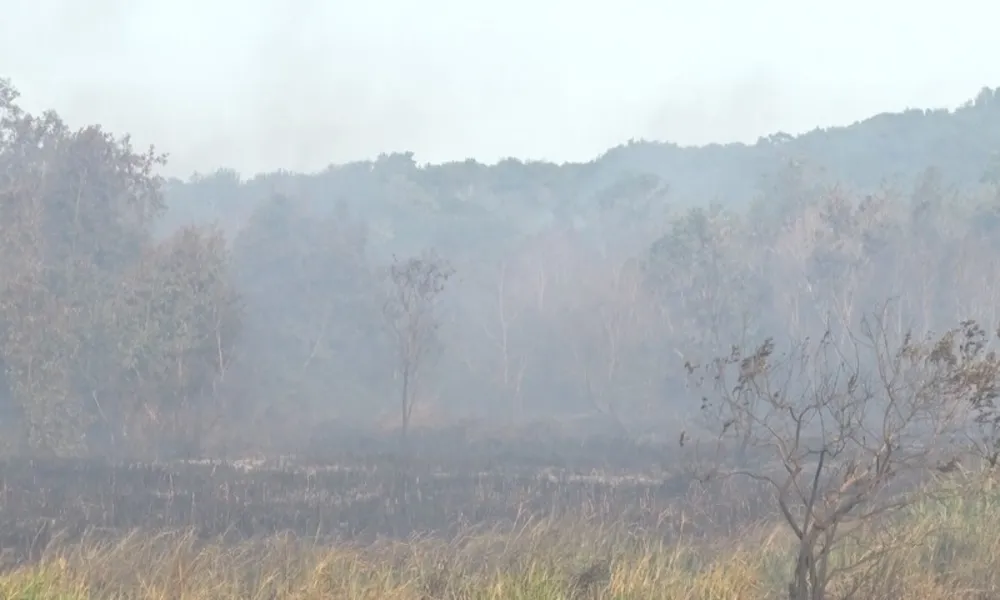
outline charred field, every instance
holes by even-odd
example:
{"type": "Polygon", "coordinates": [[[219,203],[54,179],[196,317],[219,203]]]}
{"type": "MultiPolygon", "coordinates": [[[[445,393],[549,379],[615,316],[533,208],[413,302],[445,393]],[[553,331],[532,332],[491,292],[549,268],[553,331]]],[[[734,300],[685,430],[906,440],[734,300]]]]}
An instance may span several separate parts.
{"type": "MultiPolygon", "coordinates": [[[[404,461],[391,444],[328,448],[294,456],[136,462],[89,459],[10,459],[0,463],[0,598],[198,598],[505,599],[594,598],[772,598],[785,584],[791,538],[775,517],[773,499],[764,490],[730,482],[704,483],[684,467],[691,460],[678,449],[609,440],[463,443],[435,435],[431,441],[416,442],[404,461]]],[[[890,580],[872,578],[871,598],[947,598],[955,583],[944,576],[979,550],[1000,553],[981,514],[992,513],[997,492],[985,488],[958,505],[923,504],[914,508],[889,541],[903,545],[890,559],[906,563],[890,580]]],[[[978,589],[995,582],[990,574],[975,570],[960,577],[978,589]]],[[[871,544],[890,543],[873,536],[871,544]]]]}
{"type": "Polygon", "coordinates": [[[681,534],[682,527],[733,527],[756,511],[753,506],[728,507],[713,500],[712,515],[692,513],[692,495],[710,493],[682,471],[675,456],[667,461],[663,450],[596,440],[588,442],[531,448],[522,443],[484,448],[438,442],[405,460],[390,449],[332,450],[309,455],[221,460],[178,460],[151,462],[115,462],[99,459],[10,459],[0,462],[0,543],[5,567],[40,558],[52,541],[73,542],[88,536],[115,538],[136,531],[190,530],[200,539],[239,543],[286,533],[319,544],[347,543],[362,545],[381,539],[405,540],[420,535],[447,539],[474,528],[510,529],[526,521],[570,517],[618,524],[668,538],[681,534]]]}

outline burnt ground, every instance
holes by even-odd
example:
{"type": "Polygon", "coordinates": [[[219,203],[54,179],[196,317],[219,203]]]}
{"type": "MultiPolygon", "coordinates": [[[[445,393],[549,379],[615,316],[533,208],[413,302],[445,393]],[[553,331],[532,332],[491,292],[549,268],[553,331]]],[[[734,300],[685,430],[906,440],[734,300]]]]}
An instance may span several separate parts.
{"type": "MultiPolygon", "coordinates": [[[[716,507],[698,529],[707,531],[707,523],[727,529],[757,510],[747,505],[726,507],[713,492],[699,488],[711,502],[691,502],[690,495],[698,484],[689,476],[664,468],[662,460],[618,447],[572,445],[569,459],[546,451],[527,457],[524,449],[476,454],[468,448],[452,447],[451,458],[430,453],[403,463],[391,454],[377,453],[272,460],[180,461],[156,464],[114,464],[100,460],[10,460],[0,464],[0,547],[7,565],[37,558],[53,539],[72,540],[95,534],[120,535],[135,530],[193,529],[201,538],[240,541],[287,532],[318,542],[366,542],[383,537],[402,538],[421,533],[451,536],[472,526],[505,527],[529,518],[583,517],[670,536],[677,533],[680,507],[716,507]]],[[[698,519],[686,512],[684,521],[689,526],[698,519]]]]}

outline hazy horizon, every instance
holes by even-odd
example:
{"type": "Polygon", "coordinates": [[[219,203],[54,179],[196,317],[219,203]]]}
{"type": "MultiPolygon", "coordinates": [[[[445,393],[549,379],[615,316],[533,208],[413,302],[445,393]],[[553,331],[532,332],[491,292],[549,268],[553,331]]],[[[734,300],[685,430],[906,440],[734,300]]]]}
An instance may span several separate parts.
{"type": "Polygon", "coordinates": [[[98,122],[115,133],[130,133],[138,145],[154,144],[172,156],[166,173],[183,177],[228,166],[247,174],[280,169],[307,171],[396,151],[414,151],[417,161],[435,163],[472,158],[489,163],[508,156],[556,161],[585,161],[633,137],[693,145],[754,140],[779,130],[794,134],[909,108],[955,108],[984,88],[1000,85],[1000,65],[989,60],[994,9],[983,2],[961,1],[941,10],[919,12],[899,1],[870,5],[807,6],[781,0],[746,5],[730,2],[671,4],[639,0],[618,4],[551,2],[535,5],[519,0],[494,8],[440,0],[413,5],[393,0],[369,5],[309,1],[290,7],[260,0],[237,4],[103,0],[83,7],[59,0],[15,4],[5,0],[6,19],[0,25],[0,76],[11,78],[28,110],[56,109],[73,126],[98,122]]]}

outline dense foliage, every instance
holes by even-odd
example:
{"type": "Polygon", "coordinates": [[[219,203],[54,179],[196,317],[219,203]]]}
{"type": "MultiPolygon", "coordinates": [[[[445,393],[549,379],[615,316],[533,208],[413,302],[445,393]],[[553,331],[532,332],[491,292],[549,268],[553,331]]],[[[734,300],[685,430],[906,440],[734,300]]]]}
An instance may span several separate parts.
{"type": "Polygon", "coordinates": [[[35,117],[20,110],[13,86],[0,84],[0,345],[3,440],[10,451],[56,454],[166,455],[293,447],[313,436],[335,435],[334,422],[398,427],[400,383],[407,370],[384,308],[393,291],[390,265],[407,257],[434,256],[452,276],[435,300],[433,348],[409,397],[408,423],[415,427],[467,418],[507,424],[590,413],[603,415],[608,431],[637,435],[646,429],[673,435],[696,404],[683,396],[683,361],[724,351],[734,342],[794,338],[849,325],[892,300],[891,320],[898,332],[942,330],[971,318],[993,332],[1000,323],[997,306],[1000,187],[1000,96],[988,89],[958,111],[912,111],[794,137],[776,134],[755,144],[681,148],[669,144],[631,142],[585,164],[525,163],[511,159],[489,167],[472,161],[420,167],[409,153],[332,167],[318,174],[271,173],[247,179],[231,170],[164,182],[155,174],[164,157],[94,127],[73,130],[51,112],[35,117]]]}

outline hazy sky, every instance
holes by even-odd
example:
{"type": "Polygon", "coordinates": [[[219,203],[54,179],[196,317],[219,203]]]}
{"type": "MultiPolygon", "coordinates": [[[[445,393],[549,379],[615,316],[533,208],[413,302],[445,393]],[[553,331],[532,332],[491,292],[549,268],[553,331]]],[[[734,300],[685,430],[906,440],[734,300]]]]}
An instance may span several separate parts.
{"type": "Polygon", "coordinates": [[[950,2],[741,0],[506,1],[493,3],[452,0],[342,2],[338,0],[30,0],[0,0],[0,75],[11,78],[31,111],[55,107],[73,126],[96,122],[169,152],[174,175],[231,166],[246,173],[281,168],[307,170],[396,150],[413,150],[420,161],[438,162],[469,157],[491,162],[502,156],[584,161],[629,138],[665,139],[685,144],[754,139],[778,129],[794,133],[822,125],[845,124],[881,111],[958,105],[986,86],[1000,86],[996,30],[1000,6],[984,0],[954,0],[950,2]]]}

